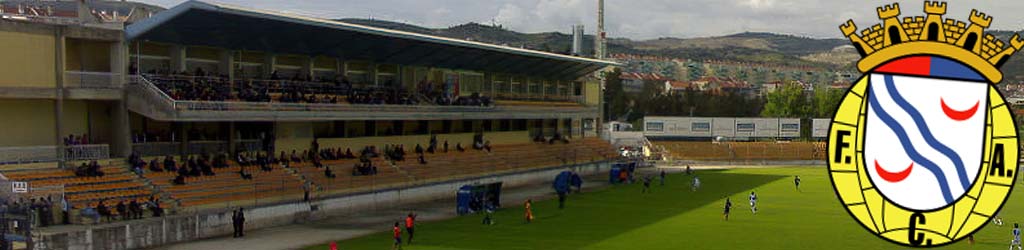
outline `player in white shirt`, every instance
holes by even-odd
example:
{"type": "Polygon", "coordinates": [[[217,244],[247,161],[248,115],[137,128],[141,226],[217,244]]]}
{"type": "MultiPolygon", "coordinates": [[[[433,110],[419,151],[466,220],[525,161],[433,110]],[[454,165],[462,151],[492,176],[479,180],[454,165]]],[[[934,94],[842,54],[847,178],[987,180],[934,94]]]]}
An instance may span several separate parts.
{"type": "Polygon", "coordinates": [[[700,188],[701,183],[698,177],[696,176],[694,176],[691,182],[691,191],[695,191],[700,188]]]}
{"type": "Polygon", "coordinates": [[[1014,228],[1012,231],[1013,236],[1013,240],[1011,241],[1009,249],[1013,250],[1014,246],[1016,246],[1018,250],[1022,250],[1021,237],[1021,231],[1018,224],[1014,223],[1014,228]]]}
{"type": "Polygon", "coordinates": [[[751,210],[753,214],[756,214],[757,212],[757,206],[756,208],[757,202],[757,198],[756,194],[752,191],[749,196],[749,201],[751,210]]]}

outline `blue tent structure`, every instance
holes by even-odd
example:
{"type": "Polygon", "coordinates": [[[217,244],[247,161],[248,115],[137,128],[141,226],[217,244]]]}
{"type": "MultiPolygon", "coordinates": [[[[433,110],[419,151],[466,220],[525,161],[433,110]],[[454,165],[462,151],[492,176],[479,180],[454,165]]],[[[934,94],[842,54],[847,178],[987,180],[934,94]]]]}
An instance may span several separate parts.
{"type": "Polygon", "coordinates": [[[563,171],[557,175],[552,185],[554,190],[559,193],[569,193],[570,182],[572,174],[572,171],[563,171]]]}
{"type": "Polygon", "coordinates": [[[473,185],[464,185],[457,190],[456,195],[457,214],[462,215],[483,211],[486,207],[495,208],[499,208],[502,184],[501,182],[494,183],[473,185]]]}

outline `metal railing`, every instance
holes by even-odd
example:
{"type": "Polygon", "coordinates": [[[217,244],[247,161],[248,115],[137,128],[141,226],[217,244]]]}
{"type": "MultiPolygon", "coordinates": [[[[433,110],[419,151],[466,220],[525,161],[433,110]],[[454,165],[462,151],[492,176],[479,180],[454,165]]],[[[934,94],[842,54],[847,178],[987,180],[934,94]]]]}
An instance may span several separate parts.
{"type": "Polygon", "coordinates": [[[107,72],[96,72],[74,71],[65,71],[64,81],[65,87],[70,88],[102,89],[119,89],[123,87],[122,81],[120,78],[122,74],[107,72]]]}
{"type": "Polygon", "coordinates": [[[68,161],[102,159],[109,158],[109,146],[106,144],[90,144],[88,145],[77,145],[65,146],[63,152],[58,153],[56,146],[38,146],[16,147],[0,147],[0,164],[15,164],[45,162],[54,162],[63,159],[68,161]]]}
{"type": "Polygon", "coordinates": [[[188,144],[188,154],[213,154],[223,152],[228,152],[229,146],[227,141],[190,141],[188,144]]]}
{"type": "MultiPolygon", "coordinates": [[[[446,106],[428,105],[348,104],[312,103],[253,102],[235,101],[181,101],[172,99],[168,94],[161,90],[152,82],[146,78],[138,75],[134,75],[129,78],[133,96],[138,96],[151,103],[161,103],[163,107],[170,108],[169,112],[192,111],[249,111],[272,112],[290,111],[309,112],[399,112],[420,113],[453,112],[457,113],[480,112],[554,112],[577,111],[597,111],[596,107],[577,107],[516,106],[512,105],[500,106],[446,106]]],[[[566,97],[567,101],[579,101],[581,97],[566,97]]]]}
{"type": "Polygon", "coordinates": [[[181,142],[148,142],[144,143],[133,143],[133,152],[137,153],[142,156],[164,156],[175,155],[179,154],[180,150],[181,142]]]}
{"type": "Polygon", "coordinates": [[[259,151],[263,149],[263,145],[262,140],[256,139],[247,139],[241,140],[241,139],[235,141],[237,151],[246,152],[250,152],[259,151]]]}
{"type": "Polygon", "coordinates": [[[105,144],[92,144],[88,145],[76,145],[66,146],[64,152],[64,156],[65,160],[71,161],[78,160],[90,160],[105,159],[110,157],[109,149],[109,145],[105,144]]]}

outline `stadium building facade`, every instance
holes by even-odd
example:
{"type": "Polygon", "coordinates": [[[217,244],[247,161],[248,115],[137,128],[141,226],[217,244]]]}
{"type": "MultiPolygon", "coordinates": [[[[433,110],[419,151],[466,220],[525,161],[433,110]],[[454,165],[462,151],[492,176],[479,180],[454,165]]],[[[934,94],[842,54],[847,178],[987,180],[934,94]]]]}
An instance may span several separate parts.
{"type": "Polygon", "coordinates": [[[614,63],[610,62],[261,11],[232,6],[190,1],[120,29],[75,23],[5,20],[0,23],[0,38],[4,43],[0,82],[0,113],[11,118],[0,135],[0,145],[7,153],[4,163],[47,161],[56,158],[66,143],[84,158],[126,157],[133,152],[149,156],[261,150],[269,142],[274,152],[308,149],[314,137],[323,148],[339,147],[357,149],[367,145],[404,144],[408,148],[427,143],[430,134],[468,147],[473,135],[482,133],[494,144],[523,143],[538,135],[593,136],[599,126],[601,86],[592,73],[614,63]],[[295,91],[301,98],[282,101],[282,97],[295,91]]]}
{"type": "Polygon", "coordinates": [[[87,229],[38,231],[28,238],[50,247],[141,248],[227,234],[226,209],[245,205],[251,211],[248,224],[262,228],[322,217],[326,213],[448,197],[460,185],[498,181],[510,186],[530,184],[573,166],[578,171],[601,169],[617,155],[610,144],[597,138],[601,114],[601,83],[594,73],[618,64],[612,62],[385,29],[192,0],[151,15],[135,13],[128,19],[77,4],[79,17],[0,13],[0,113],[5,119],[0,135],[0,186],[21,186],[24,190],[0,189],[0,200],[50,197],[52,214],[30,224],[40,227],[67,218],[71,224],[101,224],[87,229]],[[131,224],[106,223],[115,204],[148,203],[144,217],[165,217],[131,224]],[[418,145],[427,148],[436,137],[436,148],[427,153],[414,152],[418,145]],[[67,215],[61,215],[61,199],[71,206],[67,215]],[[180,167],[177,172],[164,168],[170,160],[180,167]],[[80,18],[89,14],[116,18],[80,18]]]}

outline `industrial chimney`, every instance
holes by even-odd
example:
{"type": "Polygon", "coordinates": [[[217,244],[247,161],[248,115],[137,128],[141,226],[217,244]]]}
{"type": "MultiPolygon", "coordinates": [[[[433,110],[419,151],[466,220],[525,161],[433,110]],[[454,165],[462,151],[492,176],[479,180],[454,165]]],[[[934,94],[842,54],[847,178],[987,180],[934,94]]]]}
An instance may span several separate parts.
{"type": "Polygon", "coordinates": [[[573,31],[572,36],[572,44],[570,53],[574,56],[578,56],[581,55],[583,37],[584,33],[584,25],[573,25],[572,27],[573,31]]]}

